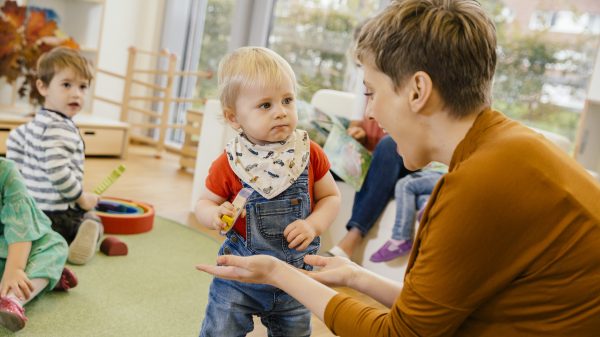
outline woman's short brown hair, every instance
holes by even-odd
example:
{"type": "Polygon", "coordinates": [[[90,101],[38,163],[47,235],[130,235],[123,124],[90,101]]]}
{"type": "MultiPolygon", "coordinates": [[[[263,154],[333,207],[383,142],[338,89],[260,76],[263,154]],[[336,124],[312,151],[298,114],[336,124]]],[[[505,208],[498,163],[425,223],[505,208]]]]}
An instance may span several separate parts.
{"type": "Polygon", "coordinates": [[[425,71],[430,77],[452,115],[459,118],[482,106],[491,104],[491,87],[496,65],[496,33],[494,24],[475,0],[396,0],[364,26],[358,40],[356,54],[359,61],[366,62],[371,61],[376,68],[391,78],[398,89],[408,77],[418,71],[425,71]]]}
{"type": "Polygon", "coordinates": [[[93,79],[93,73],[89,61],[76,50],[64,47],[57,47],[44,54],[38,59],[37,66],[37,77],[43,82],[45,86],[48,86],[56,73],[66,68],[72,69],[76,74],[89,82],[93,79]]]}

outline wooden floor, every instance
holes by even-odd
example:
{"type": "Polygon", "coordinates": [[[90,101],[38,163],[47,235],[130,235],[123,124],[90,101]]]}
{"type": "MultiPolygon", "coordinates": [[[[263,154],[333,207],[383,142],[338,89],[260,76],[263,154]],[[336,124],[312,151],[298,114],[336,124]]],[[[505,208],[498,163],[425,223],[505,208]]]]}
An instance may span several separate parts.
{"type": "MultiPolygon", "coordinates": [[[[85,164],[84,189],[90,192],[99,183],[116,167],[120,164],[126,165],[126,172],[105,193],[105,195],[147,202],[153,205],[157,214],[162,217],[168,218],[196,229],[221,240],[223,239],[214,231],[203,228],[195,219],[191,211],[191,199],[193,179],[192,173],[181,170],[179,164],[179,156],[166,152],[161,159],[155,158],[153,149],[145,146],[133,145],[129,147],[129,154],[127,159],[111,158],[87,158],[85,164]]],[[[313,317],[313,336],[319,337],[334,336],[321,321],[313,317]]],[[[248,336],[267,336],[266,331],[259,321],[255,320],[255,330],[248,336]]],[[[341,292],[352,294],[369,303],[376,303],[372,299],[347,289],[340,289],[341,292]]],[[[193,314],[189,317],[198,317],[193,314]]]]}

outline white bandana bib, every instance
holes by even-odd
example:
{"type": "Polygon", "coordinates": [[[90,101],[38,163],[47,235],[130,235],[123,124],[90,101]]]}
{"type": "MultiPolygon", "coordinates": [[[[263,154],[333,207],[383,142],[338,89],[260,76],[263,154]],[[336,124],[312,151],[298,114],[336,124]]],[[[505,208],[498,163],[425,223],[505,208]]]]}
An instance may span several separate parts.
{"type": "Polygon", "coordinates": [[[310,151],[310,144],[307,131],[297,130],[284,141],[263,145],[252,144],[243,134],[237,136],[226,145],[226,152],[230,166],[238,177],[266,199],[272,199],[291,186],[302,173],[308,164],[310,151]]]}

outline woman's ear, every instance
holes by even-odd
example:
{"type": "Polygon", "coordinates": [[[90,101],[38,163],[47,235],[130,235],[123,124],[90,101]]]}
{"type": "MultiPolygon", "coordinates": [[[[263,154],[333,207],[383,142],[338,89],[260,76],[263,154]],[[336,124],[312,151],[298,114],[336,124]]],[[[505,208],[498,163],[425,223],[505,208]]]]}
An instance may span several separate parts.
{"type": "Polygon", "coordinates": [[[409,83],[409,103],[413,111],[418,112],[422,112],[427,104],[431,95],[433,89],[433,85],[432,81],[430,77],[427,73],[422,71],[418,71],[411,76],[409,83]]]}
{"type": "Polygon", "coordinates": [[[237,130],[241,129],[241,125],[238,123],[237,118],[235,112],[232,108],[224,108],[223,111],[226,122],[234,129],[237,130]]]}

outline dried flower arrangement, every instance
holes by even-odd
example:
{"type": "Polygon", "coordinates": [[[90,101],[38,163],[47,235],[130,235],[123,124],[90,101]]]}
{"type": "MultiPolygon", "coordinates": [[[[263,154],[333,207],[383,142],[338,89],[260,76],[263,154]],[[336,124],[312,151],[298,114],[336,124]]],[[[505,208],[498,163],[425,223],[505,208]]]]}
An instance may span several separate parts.
{"type": "Polygon", "coordinates": [[[51,10],[33,7],[19,6],[16,1],[8,0],[0,9],[0,78],[4,77],[7,83],[12,84],[23,76],[24,80],[18,90],[19,97],[29,96],[30,103],[34,105],[40,105],[42,101],[40,96],[35,87],[37,60],[42,54],[58,46],[64,46],[79,49],[78,44],[71,38],[63,34],[58,28],[55,13],[51,10]]]}

